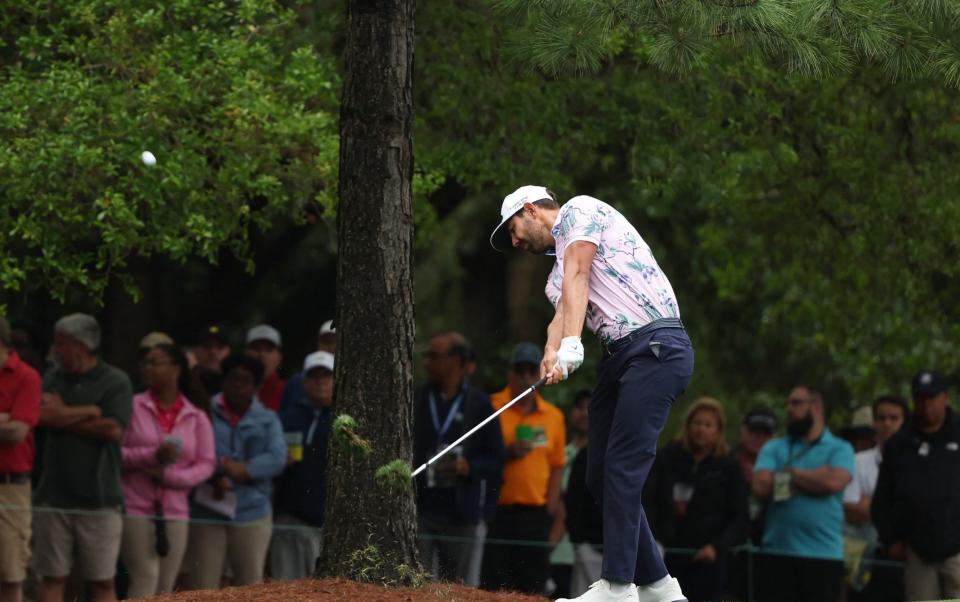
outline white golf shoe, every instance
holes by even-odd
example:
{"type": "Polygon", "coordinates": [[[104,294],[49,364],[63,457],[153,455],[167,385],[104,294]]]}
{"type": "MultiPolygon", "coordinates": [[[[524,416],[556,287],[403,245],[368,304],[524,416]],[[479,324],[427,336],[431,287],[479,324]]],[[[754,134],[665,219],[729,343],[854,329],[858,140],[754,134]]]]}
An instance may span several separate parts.
{"type": "Polygon", "coordinates": [[[591,585],[587,591],[579,597],[572,599],[559,599],[555,602],[638,602],[638,597],[636,585],[630,584],[621,594],[614,594],[610,588],[610,582],[604,579],[601,579],[591,585]]]}
{"type": "Polygon", "coordinates": [[[687,598],[683,594],[679,583],[676,578],[671,577],[669,581],[659,587],[645,586],[637,586],[639,602],[687,602],[687,598]]]}

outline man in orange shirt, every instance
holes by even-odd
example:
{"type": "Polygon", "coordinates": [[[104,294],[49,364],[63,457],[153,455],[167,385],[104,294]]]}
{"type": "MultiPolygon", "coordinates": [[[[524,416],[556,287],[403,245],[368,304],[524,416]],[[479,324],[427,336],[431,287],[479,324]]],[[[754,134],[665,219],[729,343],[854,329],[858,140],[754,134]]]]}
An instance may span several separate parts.
{"type": "MultiPolygon", "coordinates": [[[[561,479],[565,461],[565,424],[562,412],[535,392],[527,396],[499,416],[507,457],[497,509],[488,533],[483,562],[481,585],[486,589],[507,589],[536,594],[542,593],[549,570],[549,534],[553,515],[558,507],[561,479]],[[497,540],[524,540],[538,543],[513,546],[502,544],[497,540]]],[[[491,396],[491,404],[496,411],[539,380],[542,353],[539,347],[530,343],[521,343],[514,349],[508,374],[509,386],[491,396]]]]}

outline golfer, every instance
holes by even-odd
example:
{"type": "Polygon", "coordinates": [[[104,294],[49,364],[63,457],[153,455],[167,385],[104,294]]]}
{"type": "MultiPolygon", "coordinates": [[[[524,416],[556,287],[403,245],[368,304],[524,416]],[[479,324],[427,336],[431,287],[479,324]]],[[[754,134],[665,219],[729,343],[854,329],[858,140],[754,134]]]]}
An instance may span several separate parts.
{"type": "Polygon", "coordinates": [[[588,196],[577,196],[560,207],[554,194],[541,186],[522,186],[503,200],[500,223],[489,239],[496,250],[505,250],[508,240],[512,246],[531,253],[556,255],[556,261],[546,286],[546,294],[557,310],[548,328],[541,373],[550,385],[565,379],[582,364],[584,353],[580,338],[584,321],[599,339],[604,352],[589,409],[587,484],[603,508],[603,563],[600,580],[576,600],[594,602],[619,601],[660,602],[686,601],[676,579],[669,575],[653,537],[641,503],[641,492],[655,456],[658,437],[664,426],[672,403],[683,392],[693,375],[694,351],[682,323],[673,289],[637,230],[614,207],[588,196]]]}

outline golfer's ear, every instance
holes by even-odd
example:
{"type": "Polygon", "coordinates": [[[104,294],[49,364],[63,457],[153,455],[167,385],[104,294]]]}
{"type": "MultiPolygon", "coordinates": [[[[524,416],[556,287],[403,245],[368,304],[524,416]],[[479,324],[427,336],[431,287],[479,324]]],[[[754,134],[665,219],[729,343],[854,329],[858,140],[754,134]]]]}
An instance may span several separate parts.
{"type": "Polygon", "coordinates": [[[526,216],[531,217],[535,215],[537,207],[533,203],[525,202],[523,206],[523,212],[526,216]]]}

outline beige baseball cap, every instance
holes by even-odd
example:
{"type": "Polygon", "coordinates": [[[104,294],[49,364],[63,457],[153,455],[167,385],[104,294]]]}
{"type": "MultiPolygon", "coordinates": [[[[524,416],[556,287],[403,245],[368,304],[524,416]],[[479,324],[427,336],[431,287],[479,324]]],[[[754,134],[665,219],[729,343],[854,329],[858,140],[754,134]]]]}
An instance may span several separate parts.
{"type": "Polygon", "coordinates": [[[144,336],[139,343],[139,349],[149,349],[157,345],[164,344],[175,344],[174,340],[167,333],[159,331],[153,331],[144,336]]]}

